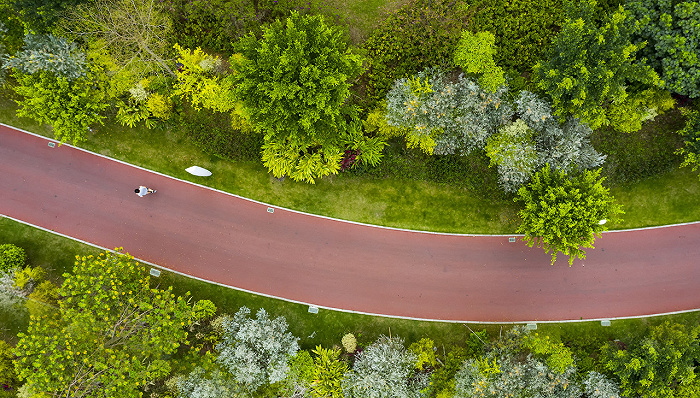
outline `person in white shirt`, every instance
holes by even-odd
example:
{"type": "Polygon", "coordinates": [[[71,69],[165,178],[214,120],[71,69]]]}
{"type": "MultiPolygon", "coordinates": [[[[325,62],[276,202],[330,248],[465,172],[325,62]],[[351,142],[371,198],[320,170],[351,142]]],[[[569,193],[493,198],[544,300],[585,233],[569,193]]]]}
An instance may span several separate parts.
{"type": "Polygon", "coordinates": [[[135,189],[134,192],[140,197],[142,197],[148,194],[157,192],[156,191],[156,190],[148,188],[144,186],[139,186],[139,188],[135,189]]]}

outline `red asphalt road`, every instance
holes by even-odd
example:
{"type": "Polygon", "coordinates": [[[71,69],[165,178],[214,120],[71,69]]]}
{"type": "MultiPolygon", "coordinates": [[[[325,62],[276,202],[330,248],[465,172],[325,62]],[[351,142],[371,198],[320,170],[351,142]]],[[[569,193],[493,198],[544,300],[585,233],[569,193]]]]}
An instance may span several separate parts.
{"type": "Polygon", "coordinates": [[[568,267],[564,257],[551,267],[550,258],[541,249],[528,247],[520,240],[510,244],[507,236],[457,236],[393,230],[321,218],[277,208],[269,214],[266,205],[166,177],[64,145],[50,149],[47,139],[0,126],[0,214],[107,248],[121,247],[136,257],[187,275],[237,288],[324,307],[395,316],[441,320],[501,322],[596,319],[647,315],[700,308],[700,223],[655,229],[608,233],[595,241],[596,249],[587,249],[587,259],[568,267]],[[140,199],[133,190],[141,184],[158,189],[157,193],[140,199]]]}

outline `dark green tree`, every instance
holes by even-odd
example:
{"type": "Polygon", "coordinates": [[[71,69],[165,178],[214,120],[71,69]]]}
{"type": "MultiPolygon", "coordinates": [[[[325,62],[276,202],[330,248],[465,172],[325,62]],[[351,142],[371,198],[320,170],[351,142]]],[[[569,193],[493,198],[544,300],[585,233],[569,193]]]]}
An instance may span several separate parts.
{"type": "Polygon", "coordinates": [[[684,127],[679,133],[684,139],[684,146],[677,151],[677,153],[684,156],[684,160],[681,166],[687,166],[691,167],[693,171],[697,171],[700,166],[700,103],[694,108],[684,108],[680,110],[686,119],[686,123],[684,127]]]}
{"type": "MultiPolygon", "coordinates": [[[[546,61],[536,64],[534,68],[534,79],[540,89],[552,97],[555,114],[561,118],[571,115],[577,117],[594,129],[611,124],[608,112],[613,104],[620,108],[625,102],[639,99],[629,87],[633,84],[640,89],[662,85],[658,75],[651,67],[636,59],[637,54],[643,44],[631,44],[632,26],[628,23],[629,15],[622,7],[607,17],[600,23],[596,22],[595,13],[596,0],[587,0],[567,3],[567,17],[561,31],[554,41],[548,53],[546,61]]],[[[640,115],[624,113],[630,117],[626,120],[618,117],[613,127],[625,131],[629,131],[625,124],[633,124],[640,115]]],[[[656,111],[656,104],[650,103],[641,105],[656,111]]]]}
{"type": "Polygon", "coordinates": [[[651,65],[660,75],[665,82],[668,90],[694,98],[700,97],[700,23],[700,4],[696,1],[670,0],[631,0],[626,5],[630,12],[635,29],[633,36],[634,41],[638,43],[648,42],[641,52],[649,61],[651,65]]]}
{"type": "Polygon", "coordinates": [[[355,124],[357,110],[346,105],[352,79],[358,75],[362,62],[361,57],[349,51],[345,36],[339,28],[327,24],[322,16],[310,16],[292,12],[286,22],[277,21],[265,29],[262,39],[250,34],[239,40],[238,49],[243,58],[232,58],[234,95],[242,103],[250,125],[264,134],[262,160],[275,176],[289,175],[292,179],[313,182],[315,178],[337,172],[342,155],[348,146],[360,151],[366,160],[379,154],[383,145],[377,141],[365,140],[358,132],[360,127],[355,124]]]}
{"type": "Polygon", "coordinates": [[[65,279],[59,291],[59,310],[44,316],[32,318],[26,332],[18,335],[20,339],[15,350],[15,365],[19,378],[27,383],[26,388],[36,394],[42,393],[58,397],[141,397],[140,388],[150,381],[168,375],[171,366],[162,356],[174,353],[187,336],[185,328],[195,321],[192,308],[184,297],[176,297],[169,288],[152,287],[145,267],[127,254],[105,252],[97,256],[77,256],[72,274],[64,274],[65,279]]]}
{"type": "Polygon", "coordinates": [[[568,256],[570,266],[576,257],[584,259],[586,254],[582,248],[593,248],[594,237],[607,229],[601,220],[619,221],[617,217],[622,211],[619,205],[614,204],[614,199],[602,184],[604,178],[599,178],[600,169],[595,171],[585,170],[582,174],[570,176],[560,171],[552,170],[547,165],[533,176],[529,184],[520,188],[514,201],[522,203],[524,207],[519,213],[522,220],[517,232],[525,234],[525,239],[531,247],[536,244],[544,249],[548,253],[552,250],[552,264],[555,262],[559,251],[568,256]]]}

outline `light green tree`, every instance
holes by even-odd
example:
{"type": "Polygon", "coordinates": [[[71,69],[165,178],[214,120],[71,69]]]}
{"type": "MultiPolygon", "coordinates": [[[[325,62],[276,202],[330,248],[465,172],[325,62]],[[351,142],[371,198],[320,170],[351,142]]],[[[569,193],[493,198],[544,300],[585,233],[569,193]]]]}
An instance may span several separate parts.
{"type": "Polygon", "coordinates": [[[463,31],[454,56],[454,64],[462,68],[465,73],[478,75],[480,85],[492,92],[496,92],[497,88],[505,83],[505,79],[503,70],[497,66],[494,60],[494,56],[496,52],[495,43],[495,37],[491,32],[485,31],[474,34],[466,30],[463,31]]]}
{"type": "Polygon", "coordinates": [[[65,142],[80,143],[86,139],[86,134],[90,127],[97,123],[102,124],[103,117],[99,113],[107,107],[104,92],[95,86],[91,75],[81,78],[70,80],[48,71],[42,71],[32,74],[14,74],[18,84],[12,89],[23,98],[17,101],[19,108],[16,115],[33,119],[40,123],[45,123],[51,125],[56,139],[65,142]]]}
{"type": "Polygon", "coordinates": [[[231,61],[234,71],[232,77],[234,96],[242,103],[251,126],[264,134],[265,143],[262,149],[262,161],[277,178],[287,174],[294,180],[312,182],[317,178],[338,172],[342,155],[349,145],[364,146],[358,158],[364,161],[377,158],[384,144],[378,140],[364,140],[357,125],[357,110],[346,105],[351,80],[357,76],[361,68],[362,58],[349,50],[344,36],[339,28],[327,24],[322,16],[301,15],[293,11],[285,22],[277,21],[264,30],[263,37],[259,38],[252,34],[243,37],[237,45],[241,58],[232,57],[231,61]]]}
{"type": "Polygon", "coordinates": [[[97,256],[77,256],[72,274],[64,274],[65,280],[60,289],[59,310],[54,313],[32,318],[25,333],[20,333],[15,353],[17,357],[15,365],[19,378],[25,382],[28,389],[34,392],[63,397],[141,397],[140,388],[148,382],[166,375],[170,372],[170,365],[162,356],[174,353],[187,336],[185,329],[192,321],[192,309],[185,298],[173,296],[172,287],[166,290],[151,286],[146,268],[127,254],[105,252],[97,256]]]}
{"type": "MultiPolygon", "coordinates": [[[[567,17],[561,31],[553,42],[546,61],[536,64],[534,68],[534,79],[539,88],[551,96],[555,113],[562,120],[569,115],[577,117],[594,129],[609,125],[622,131],[630,131],[628,124],[638,123],[640,115],[633,113],[618,113],[614,126],[608,113],[611,103],[619,106],[627,101],[639,100],[629,88],[633,82],[639,89],[662,86],[662,82],[656,72],[649,66],[637,60],[636,55],[643,44],[631,44],[632,27],[628,20],[628,14],[622,7],[607,17],[599,25],[596,21],[595,14],[596,0],[586,0],[567,3],[567,17]]],[[[650,108],[656,108],[655,103],[640,104],[650,108]]]]}
{"type": "Polygon", "coordinates": [[[697,171],[700,167],[700,109],[684,108],[681,111],[686,119],[686,123],[684,127],[679,133],[684,139],[684,146],[677,151],[677,153],[684,156],[684,159],[680,167],[691,167],[693,171],[697,171]]]}
{"type": "Polygon", "coordinates": [[[697,340],[700,333],[700,327],[690,327],[680,324],[673,324],[667,322],[651,329],[650,335],[641,342],[622,349],[614,342],[607,343],[602,350],[602,362],[606,370],[612,372],[621,382],[621,391],[623,396],[639,396],[647,398],[671,398],[676,397],[676,390],[684,393],[697,387],[695,369],[695,365],[700,359],[700,345],[697,340]]]}
{"type": "Polygon", "coordinates": [[[568,256],[570,266],[576,257],[585,259],[585,251],[581,248],[592,248],[595,236],[608,229],[600,220],[619,221],[618,215],[623,213],[620,206],[614,203],[614,199],[607,188],[602,185],[604,178],[600,178],[600,169],[594,171],[586,170],[579,174],[570,176],[560,171],[551,170],[549,166],[545,166],[533,176],[529,184],[520,188],[514,200],[523,204],[524,208],[518,212],[522,221],[516,232],[523,233],[530,247],[536,244],[544,249],[546,253],[552,252],[552,264],[555,262],[559,251],[568,256]]]}

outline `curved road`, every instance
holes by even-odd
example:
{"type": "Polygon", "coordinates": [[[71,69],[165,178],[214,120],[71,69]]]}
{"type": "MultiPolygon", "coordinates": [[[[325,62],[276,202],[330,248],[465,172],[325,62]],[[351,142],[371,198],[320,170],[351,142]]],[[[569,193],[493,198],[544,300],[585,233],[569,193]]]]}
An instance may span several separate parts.
{"type": "Polygon", "coordinates": [[[507,236],[467,236],[424,233],[386,229],[312,216],[277,208],[271,214],[266,205],[167,177],[67,146],[49,148],[47,139],[0,126],[0,214],[107,248],[121,246],[132,255],[174,271],[237,288],[319,306],[376,314],[436,320],[497,322],[600,319],[700,309],[700,223],[654,229],[605,233],[588,252],[588,258],[568,268],[564,257],[553,267],[548,256],[539,248],[529,248],[522,242],[510,243],[507,236]],[[140,198],[132,190],[140,184],[155,187],[159,193],[140,198]]]}

